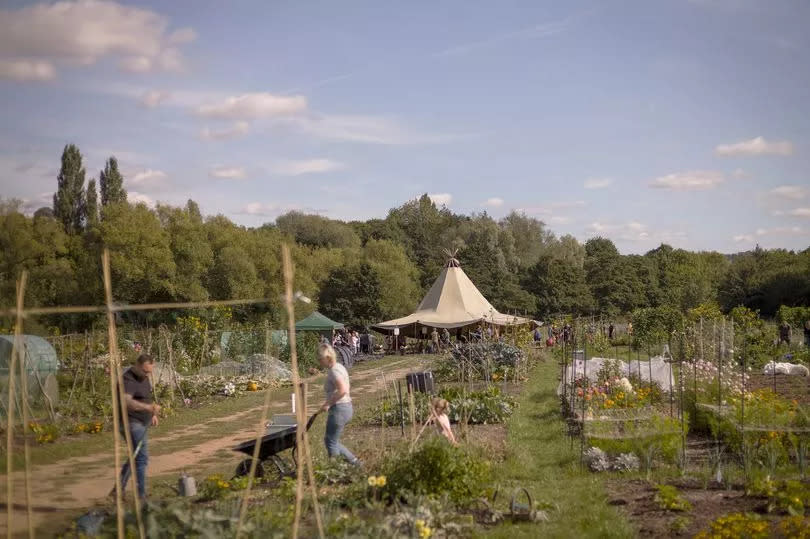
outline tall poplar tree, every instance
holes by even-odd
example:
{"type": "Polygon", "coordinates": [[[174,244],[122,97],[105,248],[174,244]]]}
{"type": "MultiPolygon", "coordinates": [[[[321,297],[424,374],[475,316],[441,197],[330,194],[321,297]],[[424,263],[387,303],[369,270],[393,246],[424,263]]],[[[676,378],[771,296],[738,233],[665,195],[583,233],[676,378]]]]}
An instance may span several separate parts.
{"type": "Polygon", "coordinates": [[[81,232],[85,221],[85,192],[84,188],[85,170],[82,164],[82,157],[78,148],[73,144],[67,144],[64,149],[61,160],[61,167],[57,180],[58,184],[56,193],[54,195],[54,213],[57,219],[61,221],[67,234],[75,234],[81,232]]]}

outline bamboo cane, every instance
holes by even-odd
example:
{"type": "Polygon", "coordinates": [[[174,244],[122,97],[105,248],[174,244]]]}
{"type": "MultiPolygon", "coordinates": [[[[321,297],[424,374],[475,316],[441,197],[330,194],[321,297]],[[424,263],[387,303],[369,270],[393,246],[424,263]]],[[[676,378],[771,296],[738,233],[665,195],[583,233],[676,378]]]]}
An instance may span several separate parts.
{"type": "Polygon", "coordinates": [[[7,535],[10,539],[13,535],[13,446],[14,420],[16,389],[15,384],[16,364],[18,357],[18,350],[19,338],[18,333],[21,329],[21,320],[24,316],[24,311],[21,306],[27,278],[27,272],[23,271],[17,285],[17,306],[16,313],[17,323],[15,327],[15,336],[9,369],[7,421],[7,486],[7,535]]]}
{"type": "Polygon", "coordinates": [[[17,285],[17,304],[18,314],[15,326],[15,336],[12,354],[18,354],[18,359],[20,366],[20,374],[22,398],[21,399],[23,419],[24,449],[24,478],[28,534],[30,539],[34,539],[34,531],[32,509],[32,499],[30,470],[31,466],[30,459],[30,451],[28,435],[30,418],[27,403],[28,390],[27,377],[27,353],[24,349],[22,334],[23,318],[21,314],[24,306],[24,296],[28,273],[24,271],[17,285]]]}
{"type": "MultiPolygon", "coordinates": [[[[323,539],[325,535],[318,498],[317,493],[317,487],[314,475],[314,468],[311,456],[311,452],[308,439],[308,432],[305,427],[303,434],[304,442],[303,447],[304,459],[306,464],[313,502],[313,506],[315,511],[316,524],[319,532],[319,537],[323,539]]],[[[302,391],[303,415],[306,416],[307,404],[307,383],[302,383],[302,391]]]]}
{"type": "Polygon", "coordinates": [[[125,534],[124,523],[123,489],[120,471],[121,467],[119,431],[123,430],[126,444],[132,482],[134,502],[140,538],[144,539],[145,535],[141,513],[140,501],[137,491],[137,478],[128,419],[128,415],[121,404],[125,402],[122,372],[121,374],[115,320],[115,316],[111,308],[113,302],[110,267],[109,251],[105,248],[102,254],[102,264],[106,303],[108,307],[107,311],[109,360],[113,426],[115,471],[115,486],[117,533],[119,539],[123,539],[125,534]],[[121,409],[120,418],[124,425],[119,422],[119,411],[121,409]]]}

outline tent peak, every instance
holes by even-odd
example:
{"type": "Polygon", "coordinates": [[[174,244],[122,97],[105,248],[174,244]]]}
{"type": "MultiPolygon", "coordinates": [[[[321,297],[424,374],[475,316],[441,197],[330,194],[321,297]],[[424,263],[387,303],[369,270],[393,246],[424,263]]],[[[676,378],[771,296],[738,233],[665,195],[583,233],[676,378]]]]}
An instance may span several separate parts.
{"type": "Polygon", "coordinates": [[[445,256],[446,254],[448,258],[445,268],[460,268],[460,262],[456,257],[458,253],[458,249],[451,250],[449,249],[444,249],[445,256]]]}

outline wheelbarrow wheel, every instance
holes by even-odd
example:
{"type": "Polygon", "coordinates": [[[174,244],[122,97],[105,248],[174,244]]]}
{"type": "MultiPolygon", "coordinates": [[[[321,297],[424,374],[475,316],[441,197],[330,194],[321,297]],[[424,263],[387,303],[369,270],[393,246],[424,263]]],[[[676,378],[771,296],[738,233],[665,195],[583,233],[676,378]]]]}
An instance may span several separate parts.
{"type": "MultiPolygon", "coordinates": [[[[235,472],[235,477],[241,477],[248,476],[250,473],[252,463],[252,459],[245,459],[237,465],[235,472]]],[[[265,475],[265,470],[263,462],[259,461],[257,464],[255,473],[254,477],[257,479],[262,479],[265,475]]]]}

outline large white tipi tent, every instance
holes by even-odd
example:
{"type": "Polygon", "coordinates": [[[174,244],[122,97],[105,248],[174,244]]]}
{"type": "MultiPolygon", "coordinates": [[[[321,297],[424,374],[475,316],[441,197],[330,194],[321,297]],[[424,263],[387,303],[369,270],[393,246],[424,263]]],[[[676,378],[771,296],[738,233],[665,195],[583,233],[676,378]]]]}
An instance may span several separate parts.
{"type": "Polygon", "coordinates": [[[496,310],[477,288],[461,268],[458,260],[452,256],[414,313],[404,317],[375,324],[374,328],[384,331],[400,330],[400,334],[418,336],[420,327],[445,328],[449,329],[475,325],[482,323],[503,326],[529,324],[532,320],[512,315],[503,314],[496,310]]]}

